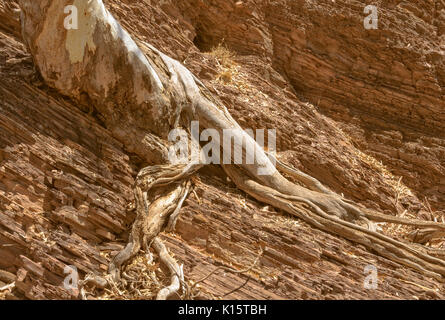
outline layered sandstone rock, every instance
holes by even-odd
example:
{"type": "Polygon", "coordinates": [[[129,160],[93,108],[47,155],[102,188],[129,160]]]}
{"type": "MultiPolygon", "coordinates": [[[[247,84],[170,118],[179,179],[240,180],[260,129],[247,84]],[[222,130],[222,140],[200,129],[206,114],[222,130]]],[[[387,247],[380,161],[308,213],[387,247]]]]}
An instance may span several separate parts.
{"type": "MultiPolygon", "coordinates": [[[[199,1],[105,1],[110,10],[135,39],[147,41],[185,64],[226,104],[237,121],[246,128],[277,128],[277,147],[279,157],[317,178],[337,192],[365,205],[392,214],[400,214],[406,209],[408,215],[429,219],[443,216],[445,187],[445,151],[443,90],[444,80],[444,47],[443,4],[439,1],[401,3],[385,1],[381,4],[379,29],[366,31],[362,25],[364,1],[199,1]],[[206,53],[222,42],[236,54],[231,66],[223,66],[218,56],[206,53]],[[422,202],[426,195],[434,213],[430,213],[422,202]],[[220,77],[223,72],[229,72],[229,78],[220,77]]],[[[144,162],[129,152],[103,125],[98,114],[68,100],[42,83],[21,40],[14,6],[8,1],[0,1],[0,267],[0,288],[14,278],[17,286],[8,298],[74,298],[62,285],[65,265],[75,265],[84,276],[87,272],[104,273],[111,257],[125,245],[134,214],[130,209],[133,199],[131,188],[135,174],[144,162]]],[[[175,233],[162,236],[184,268],[187,279],[196,281],[221,264],[244,268],[252,263],[260,246],[265,248],[264,254],[251,273],[252,281],[226,298],[410,298],[442,298],[443,285],[369,252],[360,246],[322,232],[259,203],[233,187],[219,168],[208,167],[196,179],[196,193],[190,196],[181,212],[175,233]],[[364,267],[370,264],[379,268],[379,286],[377,290],[364,290],[364,267]]],[[[202,283],[202,298],[223,295],[243,283],[246,276],[220,272],[202,283]]],[[[382,226],[397,237],[404,237],[410,230],[382,226]]]]}

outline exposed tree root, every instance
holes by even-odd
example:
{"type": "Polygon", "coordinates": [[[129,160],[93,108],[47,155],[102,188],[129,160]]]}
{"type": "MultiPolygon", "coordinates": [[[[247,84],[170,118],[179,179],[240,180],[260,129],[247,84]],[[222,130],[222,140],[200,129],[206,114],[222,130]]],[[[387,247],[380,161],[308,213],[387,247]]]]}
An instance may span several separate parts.
{"type": "Polygon", "coordinates": [[[310,224],[324,230],[341,236],[349,240],[362,244],[375,251],[379,254],[392,260],[413,268],[440,281],[444,281],[445,271],[445,261],[430,255],[412,245],[406,244],[374,231],[356,224],[340,219],[337,216],[328,214],[314,203],[307,199],[297,195],[295,196],[286,195],[276,190],[260,184],[250,178],[238,168],[234,166],[224,166],[224,169],[238,187],[258,200],[269,204],[304,220],[310,224]]]}
{"type": "Polygon", "coordinates": [[[158,252],[160,260],[167,266],[170,271],[171,275],[171,283],[169,286],[162,289],[159,292],[156,299],[159,300],[165,300],[172,295],[177,293],[180,289],[181,285],[184,281],[184,277],[182,265],[180,267],[170,255],[167,250],[167,249],[160,239],[157,236],[153,241],[153,245],[154,249],[158,252]]]}
{"type": "MultiPolygon", "coordinates": [[[[53,21],[63,21],[63,9],[68,0],[38,2],[33,0],[20,0],[24,38],[45,80],[64,94],[77,99],[83,94],[87,95],[103,117],[107,126],[131,151],[152,162],[165,159],[168,131],[181,125],[187,129],[191,120],[198,120],[202,129],[215,129],[222,137],[224,130],[232,129],[238,139],[244,158],[248,150],[255,150],[255,160],[253,164],[223,165],[225,171],[238,187],[259,201],[269,204],[293,215],[320,229],[364,245],[382,256],[417,270],[440,281],[445,278],[445,265],[443,250],[434,250],[410,243],[401,242],[375,231],[374,222],[386,222],[410,225],[421,229],[413,237],[413,241],[424,242],[435,237],[444,236],[445,224],[384,215],[363,208],[331,191],[314,178],[271,157],[242,129],[219,100],[211,94],[197,78],[179,62],[165,55],[149,44],[140,42],[145,49],[145,55],[132,39],[105,8],[101,0],[85,1],[85,19],[92,30],[85,28],[66,32],[61,28],[50,28],[56,24],[45,23],[49,18],[53,21]],[[91,44],[84,48],[82,59],[78,55],[78,51],[70,40],[73,35],[87,39],[91,44]],[[295,184],[283,176],[280,171],[304,186],[295,184]],[[104,70],[108,73],[97,79],[94,74],[102,74],[104,70]],[[260,173],[266,169],[267,174],[260,173]]],[[[142,169],[136,179],[134,190],[137,214],[127,245],[110,263],[109,271],[114,281],[120,281],[120,270],[142,247],[147,249],[152,243],[170,268],[173,283],[159,294],[157,298],[165,298],[178,291],[183,276],[180,269],[166,253],[165,247],[155,239],[164,227],[173,228],[181,206],[190,190],[190,182],[187,178],[202,166],[198,162],[192,162],[187,165],[164,165],[152,166],[142,169]]],[[[226,155],[232,150],[223,150],[221,154],[226,155]]]]}
{"type": "MultiPolygon", "coordinates": [[[[365,208],[360,208],[363,214],[366,218],[375,222],[384,222],[413,226],[421,229],[415,231],[412,236],[412,241],[422,243],[424,243],[432,239],[445,236],[445,224],[441,223],[415,219],[410,219],[382,214],[365,208]]],[[[304,184],[309,189],[322,193],[332,195],[338,198],[338,195],[328,189],[324,186],[316,179],[304,173],[297,169],[293,168],[277,159],[272,155],[268,153],[268,156],[273,158],[276,163],[277,169],[304,184]]],[[[355,203],[344,198],[340,200],[355,207],[355,203]]]]}
{"type": "Polygon", "coordinates": [[[182,269],[169,254],[165,246],[157,236],[166,226],[174,227],[181,207],[187,195],[191,189],[191,182],[187,177],[203,166],[192,162],[188,164],[150,166],[141,170],[137,176],[134,188],[137,216],[133,224],[128,243],[125,248],[112,259],[109,266],[109,277],[103,277],[91,274],[86,277],[81,283],[81,295],[85,299],[82,288],[87,284],[93,285],[101,289],[108,285],[112,285],[120,281],[125,282],[126,280],[121,278],[121,268],[133,258],[142,247],[147,253],[151,244],[157,252],[161,261],[167,266],[171,274],[171,285],[159,291],[157,300],[165,300],[180,289],[181,285],[185,281],[182,269]]]}
{"type": "MultiPolygon", "coordinates": [[[[172,227],[175,223],[179,210],[191,187],[191,182],[183,179],[191,174],[202,166],[194,162],[187,165],[171,165],[146,167],[140,171],[136,179],[134,190],[136,202],[137,217],[133,225],[127,246],[115,256],[109,266],[109,271],[115,281],[119,281],[120,277],[120,270],[121,266],[136,255],[142,247],[147,251],[151,243],[162,230],[167,223],[172,227]]],[[[162,247],[158,242],[158,248],[162,247]]]]}
{"type": "Polygon", "coordinates": [[[11,282],[13,283],[6,285],[2,287],[0,287],[0,292],[6,290],[13,289],[15,286],[15,282],[11,282]]]}
{"type": "Polygon", "coordinates": [[[276,168],[282,172],[288,175],[298,181],[302,183],[308,188],[314,191],[317,191],[321,193],[328,194],[336,194],[331,191],[323,185],[316,179],[306,174],[301,171],[286,164],[277,159],[275,156],[270,153],[267,153],[268,157],[272,159],[276,164],[276,168]]]}

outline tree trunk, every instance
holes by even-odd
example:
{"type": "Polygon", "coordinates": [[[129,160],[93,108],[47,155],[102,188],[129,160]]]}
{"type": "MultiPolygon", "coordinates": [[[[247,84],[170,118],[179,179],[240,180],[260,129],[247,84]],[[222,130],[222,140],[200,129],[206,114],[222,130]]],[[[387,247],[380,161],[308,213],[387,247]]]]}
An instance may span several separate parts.
{"type": "MultiPolygon", "coordinates": [[[[390,217],[361,208],[324,187],[319,181],[278,161],[264,151],[238,124],[219,100],[211,94],[195,76],[177,61],[168,57],[149,44],[139,41],[139,47],[105,8],[101,0],[75,0],[74,5],[78,11],[78,29],[65,29],[67,16],[66,6],[73,4],[72,0],[47,1],[21,0],[23,36],[38,68],[46,82],[63,94],[83,103],[94,106],[113,135],[125,144],[127,150],[137,154],[155,166],[142,169],[137,179],[135,187],[138,217],[135,222],[128,246],[110,263],[110,270],[118,281],[120,267],[137,252],[142,245],[150,244],[165,225],[168,216],[177,212],[190,187],[187,178],[202,166],[198,158],[187,165],[165,165],[168,161],[168,132],[177,127],[188,128],[192,120],[198,120],[202,129],[209,128],[217,130],[223,138],[224,130],[232,129],[241,140],[243,150],[256,150],[253,164],[223,165],[225,171],[238,187],[258,200],[279,208],[306,221],[316,227],[362,244],[388,258],[416,269],[439,280],[445,276],[445,262],[423,249],[395,240],[376,232],[370,220],[407,224],[427,228],[426,234],[444,234],[445,224],[390,217]],[[307,186],[303,187],[295,184],[281,174],[278,170],[307,186]],[[151,196],[157,192],[165,195],[155,199],[151,196]],[[180,181],[176,186],[166,187],[180,181]]],[[[231,151],[223,148],[222,153],[231,151]]],[[[170,270],[178,270],[176,265],[170,270]]]]}

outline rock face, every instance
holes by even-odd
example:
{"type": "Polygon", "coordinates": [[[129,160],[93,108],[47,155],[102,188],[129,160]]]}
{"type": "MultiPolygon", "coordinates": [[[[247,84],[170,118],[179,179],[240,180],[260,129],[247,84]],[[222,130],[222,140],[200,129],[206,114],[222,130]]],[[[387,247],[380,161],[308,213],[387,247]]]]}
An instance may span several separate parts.
{"type": "MultiPolygon", "coordinates": [[[[107,7],[135,39],[150,42],[162,51],[184,63],[213,93],[221,98],[237,121],[246,128],[277,128],[278,157],[314,176],[337,192],[366,206],[393,215],[403,214],[424,219],[444,218],[445,205],[445,114],[444,95],[445,71],[445,1],[382,1],[379,7],[379,25],[377,30],[365,30],[363,24],[365,1],[225,1],[221,0],[135,1],[106,1],[107,7]],[[223,42],[234,54],[226,59],[213,48],[223,42]]],[[[77,294],[63,289],[65,265],[75,265],[83,278],[87,272],[104,273],[111,258],[125,245],[134,216],[130,208],[134,198],[131,189],[136,173],[144,162],[116,140],[95,112],[73,102],[44,85],[21,39],[15,1],[0,1],[0,288],[14,280],[16,287],[12,292],[0,292],[6,298],[74,298],[77,294]]],[[[252,271],[247,285],[226,297],[235,299],[408,298],[444,298],[442,284],[371,253],[360,246],[322,232],[259,203],[233,187],[220,168],[208,166],[196,180],[196,192],[187,199],[174,233],[162,236],[178,261],[184,264],[186,279],[196,281],[221,264],[244,268],[254,262],[260,245],[265,253],[252,271]],[[366,273],[363,268],[373,264],[378,270],[378,289],[364,289],[366,273]]],[[[201,298],[221,296],[242,284],[247,276],[218,272],[201,284],[201,298]]],[[[383,225],[384,231],[402,239],[412,230],[383,225]]]]}
{"type": "MultiPolygon", "coordinates": [[[[209,1],[191,0],[180,1],[178,5],[194,26],[195,42],[201,49],[208,50],[223,40],[233,50],[242,55],[253,55],[272,67],[286,80],[300,100],[308,101],[317,107],[320,112],[339,122],[339,126],[352,137],[352,141],[363,151],[381,161],[397,176],[403,176],[403,181],[422,198],[426,197],[440,209],[444,209],[445,199],[445,152],[443,140],[445,136],[445,31],[445,1],[383,1],[378,7],[378,30],[366,30],[363,26],[365,1],[293,1],[240,1],[232,5],[222,1],[209,1]]],[[[262,76],[268,77],[266,70],[262,76]]]]}

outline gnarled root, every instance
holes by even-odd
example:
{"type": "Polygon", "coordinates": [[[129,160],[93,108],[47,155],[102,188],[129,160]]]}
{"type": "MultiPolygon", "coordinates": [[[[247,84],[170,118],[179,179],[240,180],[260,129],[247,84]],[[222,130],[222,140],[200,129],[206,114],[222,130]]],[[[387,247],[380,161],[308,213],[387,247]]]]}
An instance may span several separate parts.
{"type": "MultiPolygon", "coordinates": [[[[392,260],[413,268],[442,281],[445,274],[445,261],[436,257],[444,257],[443,251],[423,248],[416,244],[406,244],[376,232],[372,221],[396,223],[414,226],[422,229],[413,235],[413,241],[422,243],[444,234],[445,224],[407,219],[380,214],[364,209],[332,192],[315,179],[283,163],[276,161],[279,170],[305,186],[294,184],[274,169],[267,175],[259,175],[258,169],[270,168],[272,162],[262,148],[235,121],[221,101],[216,97],[188,70],[179,62],[165,55],[149,44],[144,44],[145,54],[106,9],[102,0],[92,0],[84,3],[86,7],[84,19],[94,30],[83,29],[66,31],[47,21],[63,21],[64,8],[70,1],[43,1],[19,0],[22,11],[22,27],[24,38],[44,79],[51,86],[68,96],[79,100],[81,94],[86,94],[101,114],[107,126],[113,133],[129,150],[150,161],[166,153],[165,140],[170,130],[180,124],[188,126],[189,121],[197,120],[203,128],[217,130],[221,136],[226,129],[234,130],[237,141],[244,140],[242,150],[257,150],[254,164],[224,166],[225,170],[238,187],[260,201],[281,209],[300,218],[318,228],[361,244],[392,260]],[[85,50],[83,58],[78,60],[76,38],[87,37],[94,44],[95,50],[85,50]],[[107,75],[98,79],[95,75],[105,70],[107,75]]],[[[142,169],[137,178],[134,189],[137,214],[127,245],[110,263],[109,270],[115,280],[120,280],[120,268],[143,247],[147,248],[167,223],[169,228],[173,227],[179,210],[190,188],[190,182],[185,179],[199,168],[200,164],[193,162],[187,165],[152,166],[142,169]]],[[[222,150],[226,155],[230,150],[222,150]]]]}
{"type": "MultiPolygon", "coordinates": [[[[401,217],[392,216],[375,212],[365,208],[357,209],[355,202],[342,198],[337,200],[344,206],[349,207],[349,210],[360,211],[359,215],[365,216],[365,218],[374,222],[382,222],[393,223],[412,226],[419,228],[418,230],[412,232],[409,236],[412,241],[418,243],[425,243],[431,240],[445,236],[445,224],[434,222],[415,219],[408,219],[401,217]]],[[[275,161],[277,169],[288,175],[298,181],[304,184],[308,189],[333,196],[333,197],[340,198],[337,194],[331,191],[324,186],[316,179],[280,161],[270,154],[267,155],[275,161]]],[[[371,229],[375,231],[375,228],[372,227],[372,223],[369,223],[371,229]]]]}
{"type": "Polygon", "coordinates": [[[160,259],[168,268],[171,274],[171,284],[164,288],[159,291],[156,300],[165,300],[172,295],[178,292],[181,286],[184,281],[184,277],[182,265],[180,267],[173,258],[168,252],[166,247],[157,236],[153,241],[153,247],[158,253],[160,259]]]}
{"type": "MultiPolygon", "coordinates": [[[[155,240],[157,235],[161,232],[165,225],[174,226],[176,220],[181,206],[191,188],[191,184],[190,180],[184,179],[198,169],[200,165],[196,163],[191,163],[187,165],[168,165],[147,167],[141,170],[136,180],[134,191],[136,202],[137,217],[133,225],[127,246],[113,258],[109,266],[109,272],[115,282],[120,281],[120,268],[129,260],[135,256],[142,247],[147,251],[152,242],[155,246],[155,249],[162,254],[161,260],[166,261],[169,268],[173,265],[172,261],[168,258],[163,250],[163,246],[160,240],[155,240]]],[[[175,269],[175,273],[179,272],[175,269]]]]}
{"type": "MultiPolygon", "coordinates": [[[[239,168],[232,165],[224,166],[225,171],[236,185],[250,195],[260,201],[271,205],[297,217],[322,230],[336,234],[354,242],[359,243],[394,261],[413,268],[440,281],[444,280],[442,276],[445,276],[445,261],[432,256],[425,250],[401,242],[354,223],[348,222],[336,215],[328,214],[325,209],[337,200],[337,205],[342,207],[349,212],[356,210],[360,213],[360,209],[344,202],[340,197],[324,194],[318,194],[316,198],[303,197],[298,193],[298,189],[286,190],[294,195],[285,194],[277,190],[279,186],[271,188],[257,182],[239,168]]],[[[412,225],[417,223],[421,225],[425,223],[430,224],[437,229],[442,229],[445,225],[421,221],[410,220],[397,218],[388,220],[412,225]]],[[[368,217],[374,217],[383,220],[385,216],[379,214],[375,215],[363,212],[360,217],[364,216],[366,221],[368,217]]]]}

